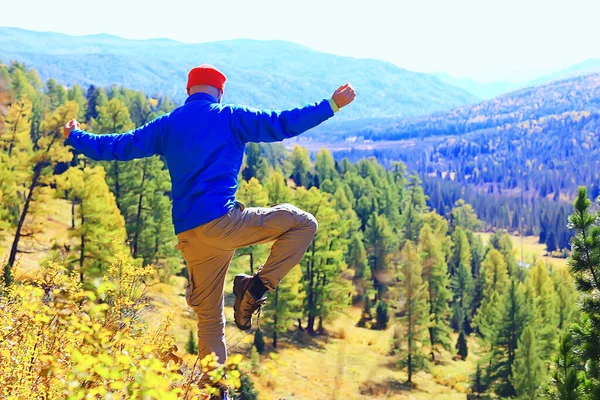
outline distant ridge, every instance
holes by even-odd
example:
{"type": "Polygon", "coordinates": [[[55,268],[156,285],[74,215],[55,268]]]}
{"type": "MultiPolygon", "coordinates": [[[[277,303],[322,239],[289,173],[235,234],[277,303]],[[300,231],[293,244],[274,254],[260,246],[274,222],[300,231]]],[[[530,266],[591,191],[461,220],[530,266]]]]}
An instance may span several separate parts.
{"type": "Polygon", "coordinates": [[[301,45],[280,41],[235,40],[196,44],[183,43],[168,39],[130,40],[110,35],[72,36],[50,32],[37,32],[15,28],[0,28],[0,59],[6,63],[14,59],[36,69],[44,80],[52,78],[65,85],[75,84],[108,86],[113,84],[143,91],[150,95],[167,94],[180,103],[186,98],[185,85],[187,70],[203,62],[208,62],[224,70],[229,79],[225,100],[257,107],[282,108],[298,106],[330,95],[337,85],[350,81],[355,85],[358,95],[356,103],[339,115],[338,121],[362,118],[423,115],[477,102],[478,98],[464,90],[445,83],[433,75],[409,71],[383,61],[337,56],[312,50],[301,45]]]}

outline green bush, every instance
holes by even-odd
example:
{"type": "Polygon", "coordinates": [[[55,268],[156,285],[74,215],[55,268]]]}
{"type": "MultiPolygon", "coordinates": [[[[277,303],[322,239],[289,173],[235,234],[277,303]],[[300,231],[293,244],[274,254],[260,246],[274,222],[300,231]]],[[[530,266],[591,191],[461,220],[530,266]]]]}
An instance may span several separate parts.
{"type": "Polygon", "coordinates": [[[236,394],[238,396],[237,399],[242,400],[258,400],[258,394],[254,387],[254,385],[252,381],[246,373],[241,376],[241,385],[236,394]]]}

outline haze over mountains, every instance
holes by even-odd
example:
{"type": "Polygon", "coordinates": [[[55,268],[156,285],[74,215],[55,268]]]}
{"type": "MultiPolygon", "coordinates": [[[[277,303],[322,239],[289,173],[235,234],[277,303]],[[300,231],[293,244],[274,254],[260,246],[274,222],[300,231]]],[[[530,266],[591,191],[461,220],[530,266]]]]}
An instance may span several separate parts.
{"type": "Polygon", "coordinates": [[[350,80],[358,89],[359,101],[335,120],[362,118],[421,115],[477,102],[478,98],[462,89],[447,84],[430,74],[409,71],[383,61],[336,56],[311,50],[300,45],[279,41],[236,40],[197,44],[188,44],[165,39],[143,40],[128,40],[109,35],[75,36],[10,28],[0,28],[0,58],[5,62],[16,60],[35,68],[44,80],[52,77],[62,84],[71,85],[76,84],[108,86],[113,84],[143,91],[150,95],[167,94],[180,103],[185,99],[186,74],[191,67],[207,62],[223,69],[229,79],[225,101],[245,104],[256,107],[285,108],[298,106],[330,95],[338,85],[350,80]]]}

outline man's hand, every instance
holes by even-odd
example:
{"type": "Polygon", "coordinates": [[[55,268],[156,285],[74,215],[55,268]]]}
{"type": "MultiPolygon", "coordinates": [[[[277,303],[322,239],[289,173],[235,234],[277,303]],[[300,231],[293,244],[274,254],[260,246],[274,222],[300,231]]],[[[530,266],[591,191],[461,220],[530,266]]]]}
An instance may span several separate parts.
{"type": "Polygon", "coordinates": [[[74,130],[79,128],[80,124],[77,120],[73,119],[75,120],[71,120],[64,126],[63,131],[65,138],[68,138],[71,132],[74,130]]]}
{"type": "Polygon", "coordinates": [[[340,109],[353,101],[356,95],[353,86],[348,83],[338,88],[334,93],[332,98],[337,105],[340,109]]]}

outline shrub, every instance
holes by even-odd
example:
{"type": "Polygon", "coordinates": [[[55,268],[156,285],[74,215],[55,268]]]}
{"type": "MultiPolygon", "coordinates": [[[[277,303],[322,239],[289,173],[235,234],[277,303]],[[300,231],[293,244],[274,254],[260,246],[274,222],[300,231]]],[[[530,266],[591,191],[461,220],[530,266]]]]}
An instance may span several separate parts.
{"type": "Polygon", "coordinates": [[[140,398],[185,399],[218,392],[214,386],[225,384],[239,388],[240,376],[237,366],[241,360],[241,355],[230,357],[226,366],[219,365],[211,355],[198,362],[191,368],[182,364],[182,360],[173,353],[176,349],[170,330],[172,322],[169,317],[154,329],[149,329],[142,319],[142,313],[149,309],[145,299],[145,282],[152,279],[153,269],[136,267],[126,253],[117,255],[115,264],[107,268],[104,278],[98,281],[91,290],[85,290],[79,282],[79,277],[60,264],[50,262],[43,266],[36,282],[14,282],[0,298],[0,389],[0,398],[80,399],[85,398],[140,398]],[[203,377],[209,377],[211,382],[200,388],[197,383],[203,377]]]}

